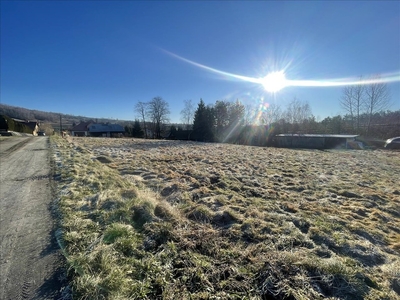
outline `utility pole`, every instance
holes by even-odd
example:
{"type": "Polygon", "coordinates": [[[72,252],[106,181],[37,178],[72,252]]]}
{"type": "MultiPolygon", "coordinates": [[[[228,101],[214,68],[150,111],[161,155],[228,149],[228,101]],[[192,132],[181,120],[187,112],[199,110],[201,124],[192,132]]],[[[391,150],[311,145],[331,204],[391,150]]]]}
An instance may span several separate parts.
{"type": "Polygon", "coordinates": [[[62,117],[60,113],[60,134],[62,137],[62,117]]]}

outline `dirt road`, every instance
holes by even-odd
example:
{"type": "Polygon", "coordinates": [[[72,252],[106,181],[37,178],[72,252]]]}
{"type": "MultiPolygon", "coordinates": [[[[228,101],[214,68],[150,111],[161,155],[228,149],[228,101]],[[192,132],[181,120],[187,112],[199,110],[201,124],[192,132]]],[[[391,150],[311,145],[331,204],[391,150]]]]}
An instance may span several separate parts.
{"type": "Polygon", "coordinates": [[[59,281],[61,256],[58,251],[57,244],[54,237],[54,223],[51,211],[52,194],[51,189],[51,171],[49,157],[49,137],[12,137],[0,141],[0,299],[59,299],[61,285],[59,281]]]}

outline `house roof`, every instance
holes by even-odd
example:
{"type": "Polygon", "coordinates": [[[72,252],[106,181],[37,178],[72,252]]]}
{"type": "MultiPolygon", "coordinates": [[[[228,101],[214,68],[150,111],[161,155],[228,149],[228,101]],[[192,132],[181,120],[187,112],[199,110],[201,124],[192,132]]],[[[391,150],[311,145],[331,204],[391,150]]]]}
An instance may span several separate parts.
{"type": "Polygon", "coordinates": [[[71,128],[71,131],[88,131],[88,128],[91,123],[93,123],[93,121],[89,121],[85,122],[82,122],[78,124],[71,128]]]}
{"type": "Polygon", "coordinates": [[[24,124],[30,128],[30,129],[35,130],[37,125],[39,124],[35,121],[27,121],[22,123],[24,124]]]}
{"type": "Polygon", "coordinates": [[[280,134],[276,136],[279,137],[299,137],[318,138],[354,138],[358,136],[359,135],[354,135],[336,134],[280,134]]]}
{"type": "Polygon", "coordinates": [[[11,119],[17,122],[24,123],[26,122],[26,120],[14,118],[11,119]]]}
{"type": "Polygon", "coordinates": [[[119,132],[123,132],[125,131],[123,127],[121,125],[117,124],[91,124],[88,126],[89,132],[93,133],[108,132],[112,132],[116,133],[119,132]]]}
{"type": "Polygon", "coordinates": [[[13,118],[13,120],[19,123],[21,123],[27,126],[32,130],[35,130],[37,125],[38,125],[38,122],[36,121],[30,121],[24,120],[13,118]]]}

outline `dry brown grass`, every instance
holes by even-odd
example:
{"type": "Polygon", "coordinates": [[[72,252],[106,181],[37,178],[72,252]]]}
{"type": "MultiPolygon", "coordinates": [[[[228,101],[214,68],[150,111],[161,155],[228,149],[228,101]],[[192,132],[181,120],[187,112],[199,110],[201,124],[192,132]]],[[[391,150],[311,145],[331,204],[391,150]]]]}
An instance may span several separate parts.
{"type": "MultiPolygon", "coordinates": [[[[78,244],[79,239],[88,239],[87,244],[95,243],[102,235],[106,237],[101,253],[111,255],[114,250],[122,269],[131,268],[123,274],[109,275],[116,280],[128,281],[121,289],[104,295],[109,298],[129,295],[134,298],[197,299],[310,299],[400,299],[397,285],[400,280],[400,190],[399,181],[400,153],[381,151],[329,151],[264,148],[223,144],[127,139],[72,138],[68,145],[74,150],[67,155],[79,155],[97,166],[94,170],[84,163],[74,162],[73,175],[86,174],[81,178],[92,190],[69,199],[80,212],[83,205],[78,199],[95,198],[87,205],[83,223],[76,228],[92,228],[88,237],[78,237],[80,233],[73,231],[65,233],[67,243],[78,244]],[[127,275],[142,269],[147,270],[145,275],[138,277],[127,275]],[[125,267],[139,259],[141,266],[125,267]],[[138,281],[145,285],[141,288],[133,283],[138,281]],[[108,180],[115,180],[119,185],[111,184],[108,180]]],[[[86,282],[92,294],[101,293],[86,282]]],[[[97,282],[99,274],[92,274],[97,282]]],[[[79,192],[70,188],[71,194],[79,192]]],[[[68,209],[74,210],[71,203],[68,209]]]]}

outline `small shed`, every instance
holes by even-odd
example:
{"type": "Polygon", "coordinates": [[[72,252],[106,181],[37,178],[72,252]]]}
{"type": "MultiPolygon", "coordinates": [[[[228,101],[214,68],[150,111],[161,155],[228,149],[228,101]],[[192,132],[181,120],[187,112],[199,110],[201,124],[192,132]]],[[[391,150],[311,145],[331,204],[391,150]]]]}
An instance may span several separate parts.
{"type": "Polygon", "coordinates": [[[356,137],[359,135],[329,134],[280,134],[275,137],[276,139],[277,146],[281,147],[290,148],[298,148],[321,149],[336,148],[355,149],[362,149],[362,144],[356,141],[356,137]]]}

